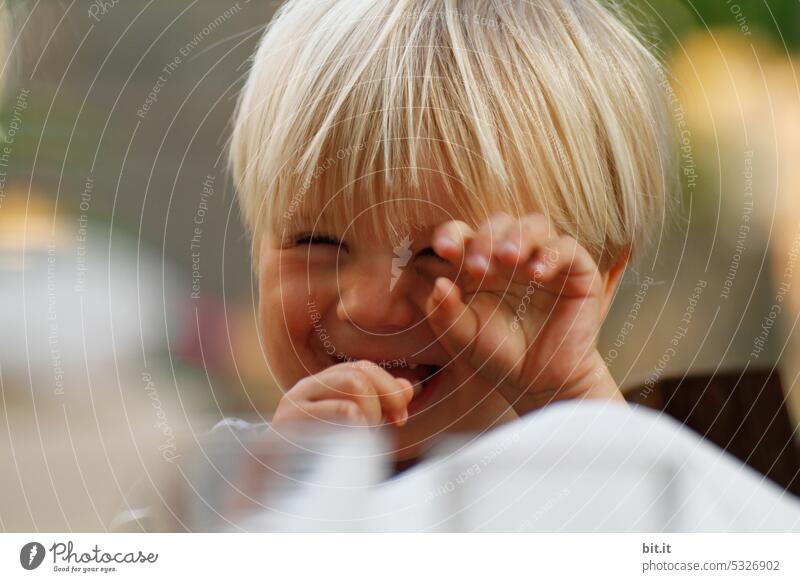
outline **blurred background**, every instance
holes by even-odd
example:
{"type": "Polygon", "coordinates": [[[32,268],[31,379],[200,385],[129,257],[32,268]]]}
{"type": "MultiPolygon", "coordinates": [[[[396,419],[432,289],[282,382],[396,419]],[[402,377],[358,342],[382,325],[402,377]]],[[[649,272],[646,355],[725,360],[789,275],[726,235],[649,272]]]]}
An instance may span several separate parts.
{"type": "MultiPolygon", "coordinates": [[[[6,0],[2,38],[8,58],[4,60],[0,155],[0,369],[3,479],[0,490],[8,508],[0,512],[0,529],[106,529],[111,498],[100,491],[123,492],[141,463],[155,471],[181,456],[180,434],[198,435],[227,415],[268,417],[279,396],[261,353],[255,318],[257,301],[249,254],[225,160],[232,110],[256,42],[279,2],[264,0],[6,0]],[[68,496],[53,484],[71,478],[76,490],[68,496]]],[[[657,244],[629,268],[601,337],[601,352],[621,385],[647,398],[649,386],[666,378],[744,369],[779,370],[795,428],[800,418],[800,330],[796,329],[800,305],[800,13],[798,0],[635,0],[630,8],[671,71],[673,115],[680,133],[682,188],[674,217],[666,219],[657,244]]]]}

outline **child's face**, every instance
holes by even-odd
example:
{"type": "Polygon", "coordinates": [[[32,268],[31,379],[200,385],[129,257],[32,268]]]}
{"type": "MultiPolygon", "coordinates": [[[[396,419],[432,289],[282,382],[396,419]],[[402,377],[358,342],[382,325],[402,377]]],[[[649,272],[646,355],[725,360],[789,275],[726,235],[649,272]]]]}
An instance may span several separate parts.
{"type": "Polygon", "coordinates": [[[431,438],[447,430],[480,430],[515,417],[507,402],[483,380],[459,377],[426,321],[423,308],[437,277],[458,278],[458,269],[437,256],[430,247],[434,229],[447,220],[463,219],[443,195],[439,201],[420,203],[431,209],[429,220],[420,227],[386,224],[385,236],[376,237],[368,226],[371,218],[367,212],[354,220],[347,232],[332,232],[309,225],[292,227],[282,242],[277,235],[261,237],[259,273],[260,300],[259,317],[268,361],[283,390],[288,390],[301,380],[349,358],[376,362],[396,377],[404,377],[424,387],[409,407],[409,422],[401,428],[393,427],[398,459],[417,457],[431,442],[431,438]]]}

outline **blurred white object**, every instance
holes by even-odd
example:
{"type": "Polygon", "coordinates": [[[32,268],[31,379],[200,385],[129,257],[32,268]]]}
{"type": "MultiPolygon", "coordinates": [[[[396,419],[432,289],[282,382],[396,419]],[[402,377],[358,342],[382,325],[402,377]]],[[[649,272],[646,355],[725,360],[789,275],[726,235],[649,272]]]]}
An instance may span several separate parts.
{"type": "Polygon", "coordinates": [[[409,512],[399,511],[391,522],[385,521],[383,529],[427,529],[440,531],[643,532],[800,531],[800,501],[739,461],[665,415],[639,407],[628,408],[599,401],[560,403],[502,428],[422,470],[418,470],[381,489],[379,506],[386,507],[402,496],[402,488],[428,492],[409,512]]]}
{"type": "Polygon", "coordinates": [[[203,450],[203,462],[183,469],[192,484],[179,495],[181,527],[194,531],[235,530],[258,531],[429,531],[650,532],[773,532],[800,531],[800,501],[745,465],[668,417],[637,407],[632,408],[600,401],[559,403],[481,436],[452,440],[420,465],[386,481],[390,465],[384,441],[374,432],[354,428],[319,434],[309,426],[293,441],[262,426],[231,422],[218,432],[215,444],[203,450]]]}
{"type": "MultiPolygon", "coordinates": [[[[86,395],[87,371],[100,372],[112,380],[119,364],[129,363],[138,374],[145,356],[152,353],[166,353],[168,337],[175,336],[182,326],[181,313],[173,307],[185,298],[171,264],[134,239],[118,231],[112,235],[103,224],[91,223],[90,236],[79,239],[63,233],[46,241],[31,236],[24,247],[0,247],[0,343],[3,347],[0,362],[4,378],[23,380],[37,393],[47,397],[86,395]]],[[[112,383],[95,382],[97,386],[106,387],[112,383]]]]}

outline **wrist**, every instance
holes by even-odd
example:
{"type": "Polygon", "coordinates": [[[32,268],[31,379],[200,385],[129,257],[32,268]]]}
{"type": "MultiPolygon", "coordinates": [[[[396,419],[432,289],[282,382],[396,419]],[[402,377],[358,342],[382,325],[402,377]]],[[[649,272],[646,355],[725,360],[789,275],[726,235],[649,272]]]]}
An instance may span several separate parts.
{"type": "Polygon", "coordinates": [[[593,352],[568,380],[560,385],[545,389],[533,387],[526,394],[514,407],[518,414],[523,414],[555,402],[568,400],[601,399],[626,403],[625,399],[602,358],[597,350],[593,352]]]}

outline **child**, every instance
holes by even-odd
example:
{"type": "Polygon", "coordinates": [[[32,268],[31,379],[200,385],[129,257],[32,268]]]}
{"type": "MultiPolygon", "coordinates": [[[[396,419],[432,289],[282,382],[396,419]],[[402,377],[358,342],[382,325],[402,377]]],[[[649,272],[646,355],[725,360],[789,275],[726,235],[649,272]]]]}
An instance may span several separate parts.
{"type": "Polygon", "coordinates": [[[260,328],[268,364],[284,393],[271,422],[276,431],[302,421],[390,426],[398,461],[416,459],[445,431],[484,430],[559,400],[593,398],[624,402],[596,347],[596,337],[632,250],[660,227],[672,179],[671,135],[663,71],[617,11],[594,0],[291,0],[280,9],[262,39],[238,107],[232,139],[231,160],[243,216],[253,240],[253,262],[258,275],[260,328]]]}

